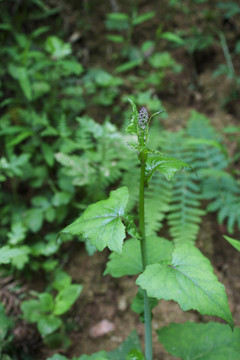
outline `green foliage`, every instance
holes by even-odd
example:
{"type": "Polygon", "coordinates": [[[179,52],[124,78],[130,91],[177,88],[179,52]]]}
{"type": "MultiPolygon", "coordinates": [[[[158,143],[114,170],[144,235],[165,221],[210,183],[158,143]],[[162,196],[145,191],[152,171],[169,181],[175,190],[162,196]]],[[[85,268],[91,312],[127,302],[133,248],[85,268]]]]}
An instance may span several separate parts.
{"type": "Polygon", "coordinates": [[[195,359],[210,360],[214,360],[239,359],[240,347],[240,328],[235,328],[233,332],[226,325],[212,322],[205,324],[187,322],[184,324],[179,324],[171,323],[168,327],[164,327],[157,331],[159,339],[169,353],[183,360],[191,360],[195,359]]]}
{"type": "Polygon", "coordinates": [[[202,314],[215,315],[225,319],[233,328],[233,322],[228,303],[224,287],[221,283],[219,283],[208,260],[201,254],[199,250],[190,245],[184,244],[176,247],[172,254],[172,261],[167,263],[161,263],[148,265],[145,271],[138,278],[136,284],[147,290],[148,296],[166,300],[176,300],[184,311],[191,309],[195,309],[202,314]],[[159,284],[165,284],[164,287],[159,287],[159,284]]]}
{"type": "Polygon", "coordinates": [[[58,292],[55,297],[49,292],[35,293],[36,299],[27,300],[23,301],[21,305],[21,309],[23,313],[23,318],[31,323],[36,323],[39,332],[44,339],[47,344],[51,341],[50,335],[51,335],[61,328],[65,329],[64,328],[64,324],[62,320],[59,316],[65,314],[72,306],[75,302],[79,296],[82,290],[82,286],[75,284],[71,284],[71,278],[64,272],[61,271],[56,273],[55,281],[53,282],[53,286],[58,292]]]}
{"type": "Polygon", "coordinates": [[[81,217],[63,230],[64,233],[69,233],[73,235],[80,235],[86,238],[90,239],[92,245],[94,245],[101,252],[105,247],[109,247],[109,249],[118,253],[122,253],[122,246],[125,235],[125,229],[122,222],[124,211],[128,201],[128,190],[125,186],[119,189],[111,192],[109,199],[100,201],[97,203],[89,206],[85,211],[81,217]]]}
{"type": "MultiPolygon", "coordinates": [[[[136,332],[137,331],[132,331],[131,333],[125,341],[116,349],[110,352],[102,351],[95,353],[91,355],[81,355],[81,356],[77,358],[75,357],[71,359],[73,360],[124,360],[122,359],[131,360],[144,360],[144,358],[141,352],[140,340],[136,332]]],[[[59,354],[55,354],[53,357],[46,359],[49,360],[68,360],[66,357],[59,354]]]]}
{"type": "MultiPolygon", "coordinates": [[[[142,266],[140,245],[140,241],[133,238],[124,242],[122,254],[111,253],[104,274],[110,274],[114,277],[119,277],[127,275],[134,275],[142,273],[142,266]]],[[[172,243],[165,239],[154,236],[149,236],[147,246],[148,256],[148,260],[150,264],[160,261],[166,262],[170,260],[173,247],[172,243]]]]}

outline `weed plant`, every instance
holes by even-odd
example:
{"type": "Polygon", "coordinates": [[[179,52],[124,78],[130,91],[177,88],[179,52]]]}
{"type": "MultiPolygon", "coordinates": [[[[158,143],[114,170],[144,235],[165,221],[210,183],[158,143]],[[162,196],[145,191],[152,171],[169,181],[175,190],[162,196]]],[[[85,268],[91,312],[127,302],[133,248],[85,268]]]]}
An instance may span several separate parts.
{"type": "MultiPolygon", "coordinates": [[[[189,240],[188,230],[178,240],[178,231],[172,232],[177,241],[172,242],[157,235],[146,235],[145,216],[145,194],[155,172],[160,172],[169,182],[181,170],[187,168],[191,172],[191,166],[186,162],[147,147],[150,122],[155,113],[149,118],[146,108],[142,108],[139,113],[133,101],[129,99],[133,110],[133,114],[130,124],[126,127],[127,132],[133,135],[137,141],[130,144],[131,148],[136,151],[140,165],[140,172],[138,214],[137,221],[126,213],[129,194],[127,186],[121,187],[111,192],[109,198],[90,205],[77,220],[65,228],[62,232],[86,238],[100,251],[107,247],[112,251],[104,273],[117,277],[128,275],[138,275],[136,283],[139,288],[132,307],[142,317],[145,327],[145,360],[153,360],[152,337],[152,310],[161,299],[177,301],[183,311],[195,310],[204,315],[210,315],[219,317],[226,321],[230,326],[216,323],[200,324],[191,323],[179,324],[172,324],[168,327],[157,330],[159,339],[170,353],[183,359],[197,359],[202,353],[211,354],[204,359],[215,359],[237,358],[239,354],[239,345],[240,329],[235,329],[224,286],[217,279],[209,261],[189,240]]],[[[121,347],[121,359],[144,359],[139,346],[126,347],[123,343],[124,351],[121,347]]],[[[111,353],[101,352],[85,358],[92,359],[112,359],[111,353]]],[[[58,360],[58,354],[50,360],[58,360]]],[[[84,355],[78,359],[85,359],[84,355]]]]}

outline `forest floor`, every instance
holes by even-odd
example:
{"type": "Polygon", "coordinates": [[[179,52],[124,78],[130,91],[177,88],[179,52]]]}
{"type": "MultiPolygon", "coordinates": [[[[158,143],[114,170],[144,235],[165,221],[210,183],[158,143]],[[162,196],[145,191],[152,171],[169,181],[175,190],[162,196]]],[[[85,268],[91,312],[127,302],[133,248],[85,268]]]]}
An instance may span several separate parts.
{"type": "MultiPolygon", "coordinates": [[[[105,349],[109,351],[119,346],[122,341],[127,338],[132,330],[136,329],[143,345],[144,341],[144,326],[139,321],[139,316],[130,310],[131,302],[136,293],[135,277],[125,277],[118,279],[108,276],[102,276],[108,256],[107,250],[89,257],[85,251],[83,244],[72,244],[74,249],[66,267],[74,282],[81,283],[83,287],[83,292],[71,311],[70,315],[77,328],[69,334],[72,344],[66,352],[61,352],[68,357],[79,356],[84,353],[88,354],[105,349]],[[91,336],[91,328],[102,320],[107,320],[113,324],[114,330],[102,336],[95,338],[91,336]]],[[[204,57],[199,53],[196,57],[198,73],[198,86],[191,90],[189,85],[192,80],[192,66],[190,56],[183,50],[176,50],[175,59],[185,67],[182,73],[168,77],[166,81],[170,81],[172,85],[171,90],[161,91],[157,94],[162,101],[169,114],[169,119],[162,121],[166,129],[175,131],[186,125],[186,120],[193,109],[203,113],[210,118],[211,122],[219,131],[227,125],[239,125],[240,103],[234,102],[224,108],[220,105],[231,87],[231,81],[224,77],[213,78],[211,74],[219,59],[223,56],[221,48],[215,48],[204,52],[204,57]]],[[[220,281],[225,285],[231,311],[236,325],[240,327],[240,254],[224,240],[223,236],[226,232],[225,228],[218,225],[214,215],[207,215],[203,219],[197,242],[198,248],[209,258],[220,281]]],[[[111,72],[111,65],[104,52],[104,31],[103,20],[106,9],[103,4],[91,19],[92,26],[84,37],[84,45],[88,50],[90,66],[97,65],[111,72]]],[[[161,301],[153,311],[154,315],[153,326],[154,330],[173,322],[182,323],[188,321],[206,322],[219,319],[207,316],[201,316],[195,311],[183,312],[177,303],[161,301]]],[[[155,334],[153,339],[154,343],[154,360],[170,360],[175,358],[168,354],[159,343],[155,334]]],[[[164,16],[164,7],[147,5],[148,1],[139,1],[139,11],[144,12],[153,8],[159,15],[159,22],[164,16]]],[[[187,26],[181,16],[176,16],[167,24],[168,28],[182,29],[187,26]]],[[[148,38],[147,32],[155,32],[156,26],[155,20],[140,31],[139,36],[148,38]]],[[[44,360],[51,352],[44,348],[38,358],[44,360]]],[[[234,150],[235,145],[226,138],[226,143],[230,153],[234,150]]],[[[90,109],[89,112],[94,118],[96,109],[90,109]]],[[[74,31],[80,31],[73,19],[74,31]]],[[[71,10],[75,5],[73,1],[68,14],[71,14],[71,10]]],[[[193,24],[197,20],[197,16],[192,20],[193,24]]],[[[65,18],[66,23],[69,27],[69,20],[65,18]]]]}

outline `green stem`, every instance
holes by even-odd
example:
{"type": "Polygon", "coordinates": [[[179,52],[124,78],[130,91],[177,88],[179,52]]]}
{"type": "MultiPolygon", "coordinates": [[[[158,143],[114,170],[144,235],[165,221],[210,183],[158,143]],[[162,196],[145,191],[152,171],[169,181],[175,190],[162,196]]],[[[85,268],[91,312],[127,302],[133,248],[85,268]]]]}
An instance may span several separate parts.
{"type": "MultiPolygon", "coordinates": [[[[144,196],[145,174],[145,160],[141,160],[141,177],[140,181],[139,202],[139,230],[141,238],[141,251],[143,270],[145,269],[148,264],[147,254],[146,241],[145,229],[144,212],[144,196]]],[[[146,360],[152,360],[152,338],[151,317],[151,311],[150,306],[149,299],[145,290],[144,291],[144,309],[145,331],[145,354],[146,360]]]]}

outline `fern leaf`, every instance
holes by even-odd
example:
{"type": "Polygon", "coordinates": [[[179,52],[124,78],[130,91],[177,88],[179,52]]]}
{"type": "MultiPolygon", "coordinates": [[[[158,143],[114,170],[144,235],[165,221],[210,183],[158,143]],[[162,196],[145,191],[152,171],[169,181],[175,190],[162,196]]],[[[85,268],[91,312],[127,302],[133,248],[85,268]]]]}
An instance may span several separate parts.
{"type": "Polygon", "coordinates": [[[146,234],[147,236],[156,234],[160,230],[162,226],[161,222],[164,218],[166,213],[169,209],[169,204],[171,199],[171,195],[172,183],[166,181],[164,177],[160,173],[156,172],[151,181],[149,189],[146,191],[145,204],[145,210],[146,234]]]}
{"type": "Polygon", "coordinates": [[[201,209],[200,196],[200,186],[194,182],[195,180],[194,174],[181,174],[180,176],[178,175],[174,183],[174,188],[173,192],[172,201],[169,208],[169,214],[167,218],[170,229],[170,233],[173,238],[175,243],[184,242],[190,242],[194,243],[196,239],[199,229],[201,221],[201,217],[205,214],[205,211],[201,209]]]}

